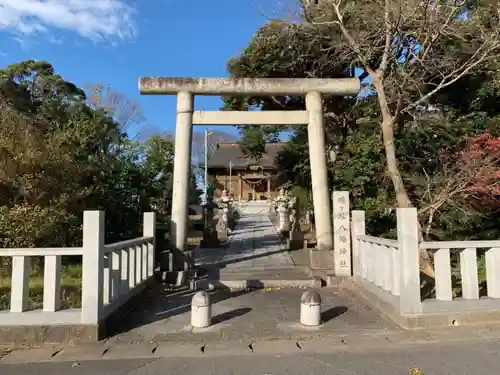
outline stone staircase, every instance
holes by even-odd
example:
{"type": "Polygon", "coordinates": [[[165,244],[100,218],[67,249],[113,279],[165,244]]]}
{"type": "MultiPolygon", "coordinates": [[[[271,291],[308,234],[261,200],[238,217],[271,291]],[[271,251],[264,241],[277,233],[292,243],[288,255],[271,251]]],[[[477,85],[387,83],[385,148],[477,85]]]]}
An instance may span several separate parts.
{"type": "Polygon", "coordinates": [[[309,276],[308,267],[296,266],[286,247],[268,216],[269,202],[245,202],[241,207],[241,216],[235,229],[230,237],[229,244],[224,249],[200,249],[198,266],[208,268],[208,274],[196,282],[209,283],[213,286],[223,286],[231,288],[258,287],[311,287],[313,283],[313,278],[309,276]]]}

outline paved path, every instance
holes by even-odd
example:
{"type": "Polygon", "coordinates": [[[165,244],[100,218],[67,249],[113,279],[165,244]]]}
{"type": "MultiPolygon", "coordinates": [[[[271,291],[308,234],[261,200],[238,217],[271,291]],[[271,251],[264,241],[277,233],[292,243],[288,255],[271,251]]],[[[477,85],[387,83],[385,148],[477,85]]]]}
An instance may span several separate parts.
{"type": "Polygon", "coordinates": [[[222,258],[220,261],[225,265],[227,270],[232,270],[237,271],[246,268],[261,268],[266,267],[279,268],[294,267],[293,261],[270,221],[267,214],[244,214],[239,221],[231,237],[231,241],[222,258]]]}
{"type": "Polygon", "coordinates": [[[209,277],[233,289],[218,289],[212,291],[213,326],[206,330],[193,331],[190,326],[191,300],[194,292],[188,288],[168,291],[162,283],[147,291],[143,300],[130,315],[128,322],[109,342],[113,343],[154,342],[189,343],[212,342],[236,340],[279,339],[303,338],[336,336],[356,332],[359,336],[401,331],[380,316],[378,312],[367,306],[363,300],[348,291],[328,288],[321,290],[324,323],[319,330],[304,329],[299,323],[300,298],[304,288],[311,286],[312,282],[304,267],[296,267],[268,218],[267,206],[253,204],[244,208],[243,213],[227,247],[215,249],[202,249],[197,262],[209,268],[209,277]],[[279,285],[298,286],[303,288],[267,288],[256,290],[247,288],[248,284],[266,286],[273,282],[279,285]]]}
{"type": "Polygon", "coordinates": [[[194,293],[187,288],[176,292],[164,293],[160,290],[149,290],[150,297],[130,313],[127,326],[122,327],[122,333],[118,333],[107,342],[115,344],[124,343],[201,343],[241,340],[245,341],[327,337],[353,334],[362,335],[385,334],[389,332],[400,332],[401,330],[389,322],[357,296],[347,291],[326,288],[321,290],[323,318],[324,324],[318,329],[307,329],[300,325],[300,299],[303,289],[295,288],[248,290],[218,290],[211,292],[212,304],[213,326],[204,330],[193,330],[190,326],[191,300],[194,293]]]}
{"type": "Polygon", "coordinates": [[[251,375],[366,375],[397,374],[406,375],[411,374],[498,375],[498,353],[500,346],[497,340],[481,342],[439,343],[422,343],[414,345],[387,345],[378,349],[364,348],[353,350],[348,347],[324,349],[318,352],[305,352],[295,347],[286,353],[276,355],[273,350],[267,353],[259,350],[257,345],[254,354],[248,349],[246,354],[232,355],[228,353],[222,356],[212,356],[209,349],[203,354],[199,353],[196,357],[183,357],[128,359],[113,359],[93,361],[63,362],[52,362],[28,364],[3,364],[0,360],[0,375],[65,375],[69,374],[76,375],[183,375],[188,374],[211,375],[228,375],[232,374],[251,375]]]}
{"type": "Polygon", "coordinates": [[[304,281],[311,280],[304,267],[296,267],[288,251],[268,217],[268,207],[266,203],[252,202],[242,205],[242,215],[238,222],[236,227],[229,239],[229,243],[225,248],[211,249],[199,249],[196,254],[196,265],[215,268],[217,272],[216,278],[222,281],[251,280],[287,280],[304,281]]]}

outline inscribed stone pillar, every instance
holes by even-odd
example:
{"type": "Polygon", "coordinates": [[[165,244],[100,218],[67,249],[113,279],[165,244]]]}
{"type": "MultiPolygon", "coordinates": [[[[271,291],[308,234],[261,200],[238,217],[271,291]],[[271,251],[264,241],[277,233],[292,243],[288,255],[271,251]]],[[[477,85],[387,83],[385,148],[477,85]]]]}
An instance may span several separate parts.
{"type": "Polygon", "coordinates": [[[174,166],[172,208],[171,219],[171,242],[173,249],[182,251],[186,250],[187,242],[188,206],[191,157],[192,130],[193,110],[193,94],[188,92],[180,92],[177,96],[177,105],[174,166]]]}
{"type": "Polygon", "coordinates": [[[313,91],[306,94],[306,108],[308,112],[308,135],[313,201],[316,224],[317,250],[332,250],[333,244],[332,224],[330,210],[330,201],[327,174],[327,167],[325,151],[324,124],[324,117],[321,93],[313,91]]]}
{"type": "Polygon", "coordinates": [[[332,195],[334,232],[334,251],[335,273],[336,276],[351,276],[351,242],[350,238],[349,191],[334,191],[332,195]]]}

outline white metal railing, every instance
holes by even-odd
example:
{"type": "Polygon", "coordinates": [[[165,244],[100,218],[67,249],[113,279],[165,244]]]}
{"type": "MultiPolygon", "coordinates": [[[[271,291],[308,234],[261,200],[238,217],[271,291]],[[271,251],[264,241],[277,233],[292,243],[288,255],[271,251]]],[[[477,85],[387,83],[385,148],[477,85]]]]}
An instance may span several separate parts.
{"type": "Polygon", "coordinates": [[[104,211],[84,211],[83,246],[71,248],[19,248],[0,249],[0,257],[12,257],[12,269],[10,311],[0,311],[0,325],[45,325],[68,324],[96,324],[117,309],[137,292],[154,273],[155,216],[153,212],[143,213],[143,237],[106,245],[104,243],[104,211]],[[61,292],[61,256],[82,256],[82,309],[61,310],[60,296],[61,292]],[[43,306],[42,310],[28,311],[29,291],[29,258],[35,256],[44,257],[43,306]]]}

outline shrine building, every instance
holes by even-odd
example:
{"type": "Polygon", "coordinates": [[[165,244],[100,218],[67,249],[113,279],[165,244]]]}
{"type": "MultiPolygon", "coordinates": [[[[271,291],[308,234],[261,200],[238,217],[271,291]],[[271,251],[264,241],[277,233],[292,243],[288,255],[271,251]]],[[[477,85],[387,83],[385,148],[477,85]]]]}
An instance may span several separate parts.
{"type": "Polygon", "coordinates": [[[233,142],[220,142],[217,148],[213,154],[209,159],[207,168],[210,180],[215,186],[214,197],[219,198],[223,190],[227,190],[233,196],[235,200],[265,200],[279,196],[278,189],[285,183],[278,167],[277,158],[286,143],[267,143],[265,147],[265,152],[259,160],[244,155],[241,149],[241,145],[233,142]]]}

